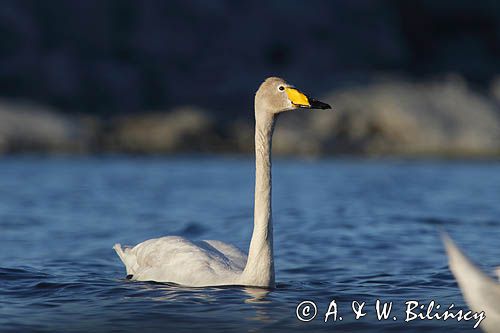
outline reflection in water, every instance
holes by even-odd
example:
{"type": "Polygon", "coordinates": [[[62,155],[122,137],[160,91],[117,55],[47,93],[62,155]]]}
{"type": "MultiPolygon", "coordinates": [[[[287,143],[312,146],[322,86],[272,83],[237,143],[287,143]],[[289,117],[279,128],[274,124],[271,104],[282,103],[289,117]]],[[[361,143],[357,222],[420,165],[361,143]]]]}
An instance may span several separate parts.
{"type": "Polygon", "coordinates": [[[244,287],[243,290],[250,298],[246,299],[244,303],[264,303],[262,304],[270,303],[270,301],[266,300],[265,297],[269,294],[269,290],[267,289],[262,288],[244,287]]]}
{"type": "Polygon", "coordinates": [[[252,321],[256,321],[264,323],[269,323],[274,322],[269,313],[268,308],[260,305],[272,303],[265,297],[271,292],[267,289],[260,288],[244,287],[243,291],[251,298],[245,299],[244,303],[255,305],[253,307],[255,310],[255,315],[246,317],[246,319],[252,321]]]}

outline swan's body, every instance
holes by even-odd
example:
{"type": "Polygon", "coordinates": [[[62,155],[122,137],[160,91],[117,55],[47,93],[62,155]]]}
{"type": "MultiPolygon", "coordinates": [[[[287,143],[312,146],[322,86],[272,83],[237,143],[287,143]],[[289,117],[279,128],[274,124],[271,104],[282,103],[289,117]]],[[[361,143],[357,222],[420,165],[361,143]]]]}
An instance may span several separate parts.
{"type": "Polygon", "coordinates": [[[255,95],[255,118],[256,122],[255,137],[256,173],[254,215],[254,227],[248,256],[234,246],[217,241],[190,241],[184,238],[171,236],[148,240],[133,247],[122,249],[119,243],[113,247],[126,267],[127,273],[133,280],[146,281],[170,282],[193,287],[224,285],[241,285],[263,287],[274,287],[275,283],[273,252],[273,236],[271,198],[271,146],[276,114],[300,108],[331,108],[326,104],[309,98],[287,83],[283,79],[272,77],[263,82],[255,95]]]}
{"type": "MultiPolygon", "coordinates": [[[[450,269],[455,277],[462,292],[464,298],[471,309],[476,312],[485,311],[485,319],[481,323],[480,327],[486,332],[500,332],[500,284],[485,274],[478,268],[463,254],[449,237],[445,235],[443,238],[448,256],[450,269]]],[[[497,268],[498,279],[500,280],[500,270],[497,268]]]]}
{"type": "Polygon", "coordinates": [[[172,282],[190,286],[217,285],[226,285],[237,284],[248,258],[245,253],[233,246],[219,241],[190,241],[184,238],[175,236],[168,236],[155,239],[151,239],[139,244],[133,248],[126,248],[122,250],[120,246],[116,244],[115,249],[125,265],[128,275],[132,275],[134,280],[142,280],[172,282]]]}

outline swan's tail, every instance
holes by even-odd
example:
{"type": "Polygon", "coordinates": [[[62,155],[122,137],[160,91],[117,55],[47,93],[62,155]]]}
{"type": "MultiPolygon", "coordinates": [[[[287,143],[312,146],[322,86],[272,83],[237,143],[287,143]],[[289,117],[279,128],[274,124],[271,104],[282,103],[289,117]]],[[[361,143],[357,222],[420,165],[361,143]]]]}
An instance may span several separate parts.
{"type": "Polygon", "coordinates": [[[136,264],[137,260],[135,254],[131,253],[130,249],[129,248],[125,248],[125,250],[122,249],[121,244],[117,243],[113,247],[117,254],[118,255],[125,266],[128,278],[132,278],[135,272],[133,268],[136,264]]]}

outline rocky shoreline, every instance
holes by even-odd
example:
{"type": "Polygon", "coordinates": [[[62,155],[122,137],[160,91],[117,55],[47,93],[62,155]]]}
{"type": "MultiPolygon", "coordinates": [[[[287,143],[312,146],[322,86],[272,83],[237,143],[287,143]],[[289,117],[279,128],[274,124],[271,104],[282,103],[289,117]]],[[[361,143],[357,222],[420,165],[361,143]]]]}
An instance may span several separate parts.
{"type": "MultiPolygon", "coordinates": [[[[410,157],[433,156],[456,157],[500,157],[500,79],[496,80],[489,92],[481,93],[472,89],[459,77],[451,76],[440,81],[414,82],[398,79],[380,79],[375,82],[359,86],[339,88],[322,98],[334,107],[334,111],[317,111],[314,115],[305,111],[294,112],[280,117],[273,146],[276,155],[320,156],[340,154],[378,156],[406,156],[410,157]]],[[[116,116],[105,120],[95,116],[68,114],[44,107],[5,101],[0,101],[0,154],[22,153],[27,152],[88,154],[103,153],[158,154],[189,153],[253,153],[253,116],[250,106],[248,118],[218,119],[215,112],[192,106],[177,107],[171,110],[139,113],[126,116],[116,116]]]]}

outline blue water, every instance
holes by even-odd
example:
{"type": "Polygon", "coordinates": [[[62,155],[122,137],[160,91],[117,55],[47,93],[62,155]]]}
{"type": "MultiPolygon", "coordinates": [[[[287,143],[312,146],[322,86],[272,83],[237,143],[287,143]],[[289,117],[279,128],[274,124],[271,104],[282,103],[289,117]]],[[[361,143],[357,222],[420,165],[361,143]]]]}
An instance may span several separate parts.
{"type": "Polygon", "coordinates": [[[467,309],[447,265],[439,234],[440,229],[447,230],[462,248],[488,273],[499,263],[500,215],[500,162],[459,162],[379,160],[325,160],[315,161],[275,160],[273,197],[277,288],[271,291],[238,287],[200,289],[125,280],[124,268],[111,248],[114,243],[135,244],[149,238],[175,234],[197,239],[219,239],[247,249],[252,228],[253,190],[253,161],[249,158],[182,157],[174,158],[65,158],[12,157],[0,159],[0,332],[155,332],[194,332],[294,331],[411,332],[472,331],[473,322],[415,320],[406,323],[404,313],[406,300],[417,300],[425,304],[435,299],[445,309],[453,302],[456,309],[467,309]],[[296,306],[303,300],[315,301],[318,309],[318,316],[310,322],[300,322],[295,315],[296,306]],[[377,299],[394,302],[390,320],[377,321],[373,304],[377,299]],[[324,315],[331,300],[336,300],[342,320],[323,322],[324,315]],[[356,321],[350,305],[353,300],[366,302],[366,316],[356,321]]]}

